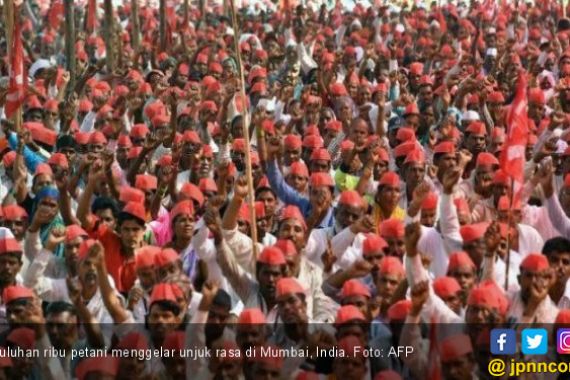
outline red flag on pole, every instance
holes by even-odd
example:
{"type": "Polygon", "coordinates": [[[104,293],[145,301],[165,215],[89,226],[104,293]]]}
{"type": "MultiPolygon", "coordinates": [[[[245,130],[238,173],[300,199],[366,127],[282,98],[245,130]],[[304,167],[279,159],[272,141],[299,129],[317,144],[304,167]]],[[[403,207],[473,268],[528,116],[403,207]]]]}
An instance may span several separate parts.
{"type": "Polygon", "coordinates": [[[97,0],[88,0],[87,18],[85,28],[86,26],[86,31],[91,34],[94,34],[96,29],[97,17],[97,0]]]}
{"type": "Polygon", "coordinates": [[[430,331],[429,335],[430,343],[428,355],[428,360],[429,364],[427,370],[427,375],[426,379],[435,380],[442,380],[441,365],[441,360],[438,341],[437,322],[433,317],[430,325],[430,331]]]}
{"type": "MultiPolygon", "coordinates": [[[[12,43],[12,48],[10,51],[10,61],[9,82],[8,91],[6,96],[5,113],[6,117],[9,118],[14,114],[23,103],[25,99],[25,87],[26,83],[24,67],[23,47],[21,38],[20,23],[19,17],[15,16],[13,24],[12,43]]],[[[16,9],[15,7],[14,14],[17,15],[16,9]]]]}
{"type": "Polygon", "coordinates": [[[500,156],[500,166],[503,171],[509,175],[516,181],[522,183],[524,182],[525,151],[528,137],[527,94],[527,81],[525,73],[521,71],[517,81],[515,96],[507,115],[507,134],[504,148],[500,156]]]}

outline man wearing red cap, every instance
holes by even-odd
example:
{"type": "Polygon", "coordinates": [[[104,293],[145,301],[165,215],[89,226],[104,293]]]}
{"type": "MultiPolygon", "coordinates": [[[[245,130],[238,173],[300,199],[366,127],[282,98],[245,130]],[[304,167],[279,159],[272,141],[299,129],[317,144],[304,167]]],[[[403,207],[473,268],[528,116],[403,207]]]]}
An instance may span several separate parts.
{"type": "Polygon", "coordinates": [[[547,257],[539,253],[531,253],[520,263],[520,274],[519,278],[520,290],[511,296],[509,309],[508,313],[509,317],[521,323],[538,323],[543,324],[554,323],[558,313],[558,309],[552,300],[549,295],[550,288],[555,284],[555,275],[550,267],[547,257]]]}

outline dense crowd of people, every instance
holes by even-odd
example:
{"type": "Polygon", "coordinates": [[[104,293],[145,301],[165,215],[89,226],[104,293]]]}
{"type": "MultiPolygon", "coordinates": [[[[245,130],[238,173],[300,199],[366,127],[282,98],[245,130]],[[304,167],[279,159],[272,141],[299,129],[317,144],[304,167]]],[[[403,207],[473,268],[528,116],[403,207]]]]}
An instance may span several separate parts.
{"type": "MultiPolygon", "coordinates": [[[[0,292],[0,379],[294,379],[299,380],[488,379],[490,331],[495,328],[545,327],[551,335],[546,361],[566,360],[554,348],[556,328],[570,325],[570,24],[560,3],[550,0],[485,2],[337,4],[243,3],[238,6],[234,28],[229,4],[170,2],[161,5],[127,2],[114,8],[112,18],[104,17],[109,8],[92,0],[74,6],[76,37],[66,36],[63,1],[14,3],[14,20],[3,19],[1,34],[0,87],[0,292]],[[71,42],[75,50],[75,72],[69,72],[65,49],[71,42]],[[20,354],[37,348],[39,356],[20,354]],[[298,350],[305,355],[278,354],[298,350]],[[136,356],[148,350],[161,354],[136,356]]],[[[538,378],[568,379],[568,374],[539,374],[538,378]]],[[[517,361],[540,360],[518,353],[517,361]]]]}

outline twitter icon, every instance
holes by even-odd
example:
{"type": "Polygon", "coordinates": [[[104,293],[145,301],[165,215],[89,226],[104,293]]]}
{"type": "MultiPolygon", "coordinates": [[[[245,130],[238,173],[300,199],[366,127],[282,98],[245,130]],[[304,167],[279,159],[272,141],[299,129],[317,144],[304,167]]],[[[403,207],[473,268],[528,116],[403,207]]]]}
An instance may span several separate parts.
{"type": "Polygon", "coordinates": [[[524,329],[522,332],[522,353],[532,355],[543,355],[547,353],[548,349],[548,332],[544,329],[524,329]]]}

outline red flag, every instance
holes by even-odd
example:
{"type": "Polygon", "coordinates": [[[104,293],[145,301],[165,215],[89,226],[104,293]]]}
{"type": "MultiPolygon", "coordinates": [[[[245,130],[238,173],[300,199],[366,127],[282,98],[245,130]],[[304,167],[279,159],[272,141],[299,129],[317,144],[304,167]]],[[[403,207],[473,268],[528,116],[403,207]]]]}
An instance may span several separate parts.
{"type": "Polygon", "coordinates": [[[518,78],[515,96],[507,115],[507,134],[504,148],[500,156],[500,166],[503,171],[509,175],[516,181],[522,183],[524,182],[525,151],[528,137],[527,94],[527,82],[526,75],[521,71],[518,78]]]}
{"type": "Polygon", "coordinates": [[[429,365],[427,369],[427,375],[426,379],[435,380],[442,380],[441,365],[441,359],[440,355],[438,342],[437,323],[433,317],[430,325],[430,334],[429,332],[430,345],[428,355],[428,359],[429,365]]]}
{"type": "Polygon", "coordinates": [[[49,24],[54,30],[59,30],[61,23],[64,19],[64,6],[62,1],[53,1],[48,12],[48,18],[49,24]]]}
{"type": "MultiPolygon", "coordinates": [[[[6,117],[10,118],[23,103],[25,99],[25,78],[23,48],[21,38],[20,24],[19,17],[14,17],[14,21],[12,37],[12,47],[10,57],[9,85],[6,97],[5,112],[6,117]]],[[[13,14],[18,15],[17,8],[16,8],[13,14]]]]}
{"type": "Polygon", "coordinates": [[[88,0],[88,5],[87,14],[86,25],[85,25],[87,33],[95,33],[97,20],[97,0],[88,0]]]}

